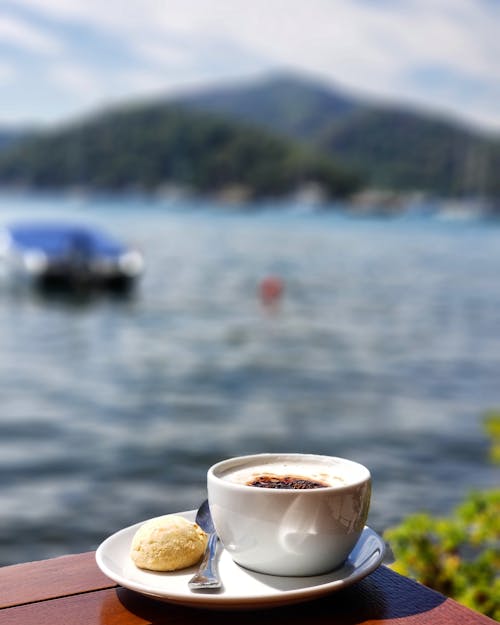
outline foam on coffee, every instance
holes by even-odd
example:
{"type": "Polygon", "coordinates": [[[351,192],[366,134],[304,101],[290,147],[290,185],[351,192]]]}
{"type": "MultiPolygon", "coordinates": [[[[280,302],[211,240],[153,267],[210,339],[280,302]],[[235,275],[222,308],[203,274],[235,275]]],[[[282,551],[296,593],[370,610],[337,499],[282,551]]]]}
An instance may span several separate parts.
{"type": "Polygon", "coordinates": [[[285,489],[311,489],[335,486],[341,486],[349,482],[345,467],[313,462],[299,462],[278,461],[269,463],[240,466],[220,476],[226,480],[238,484],[262,488],[285,489]]]}

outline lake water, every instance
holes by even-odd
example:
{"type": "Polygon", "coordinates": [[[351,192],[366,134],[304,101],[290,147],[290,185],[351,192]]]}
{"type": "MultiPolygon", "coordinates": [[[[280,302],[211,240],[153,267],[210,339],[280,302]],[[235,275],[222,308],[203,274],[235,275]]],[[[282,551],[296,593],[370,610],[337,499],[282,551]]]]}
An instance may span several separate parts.
{"type": "Polygon", "coordinates": [[[374,482],[369,524],[380,532],[417,510],[446,514],[472,489],[493,486],[499,476],[487,459],[488,443],[482,428],[483,411],[500,406],[500,225],[477,221],[447,222],[434,218],[356,219],[330,213],[310,214],[278,209],[233,214],[213,206],[134,200],[1,196],[0,222],[35,215],[64,216],[97,225],[140,247],[146,255],[146,272],[134,295],[124,301],[105,297],[81,301],[46,299],[29,292],[0,291],[0,565],[95,549],[106,536],[125,526],[156,515],[194,508],[205,495],[205,473],[210,464],[229,456],[266,451],[294,451],[346,456],[370,466],[374,482]],[[261,279],[278,274],[286,286],[280,307],[266,310],[257,296],[261,279]]]}

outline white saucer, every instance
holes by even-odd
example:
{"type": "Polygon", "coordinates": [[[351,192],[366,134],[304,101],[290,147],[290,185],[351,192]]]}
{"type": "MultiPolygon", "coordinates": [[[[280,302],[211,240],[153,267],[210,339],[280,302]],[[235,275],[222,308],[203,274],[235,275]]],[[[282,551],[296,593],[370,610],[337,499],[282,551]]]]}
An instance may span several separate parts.
{"type": "MultiPolygon", "coordinates": [[[[167,602],[189,606],[218,609],[256,609],[296,603],[318,597],[346,587],[368,575],[382,563],[385,547],[380,536],[366,526],[358,542],[343,566],[327,574],[308,577],[285,577],[260,574],[243,568],[233,562],[228,553],[219,544],[219,556],[218,567],[224,586],[219,590],[191,591],[188,587],[188,582],[197,567],[193,567],[172,573],[160,573],[142,570],[136,567],[129,556],[131,541],[142,522],[121,530],[106,539],[96,550],[96,562],[103,573],[123,587],[167,602]]],[[[194,522],[196,511],[176,513],[194,522]]]]}

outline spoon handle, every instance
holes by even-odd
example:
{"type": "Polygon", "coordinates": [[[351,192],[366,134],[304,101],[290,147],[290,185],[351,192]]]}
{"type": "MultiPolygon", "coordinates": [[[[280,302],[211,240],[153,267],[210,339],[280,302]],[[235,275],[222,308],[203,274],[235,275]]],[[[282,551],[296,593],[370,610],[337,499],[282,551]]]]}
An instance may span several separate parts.
{"type": "Polygon", "coordinates": [[[206,550],[198,571],[190,580],[188,583],[189,588],[193,590],[206,589],[212,589],[221,588],[222,584],[217,572],[214,562],[216,551],[217,549],[218,537],[216,533],[210,533],[206,550]]]}

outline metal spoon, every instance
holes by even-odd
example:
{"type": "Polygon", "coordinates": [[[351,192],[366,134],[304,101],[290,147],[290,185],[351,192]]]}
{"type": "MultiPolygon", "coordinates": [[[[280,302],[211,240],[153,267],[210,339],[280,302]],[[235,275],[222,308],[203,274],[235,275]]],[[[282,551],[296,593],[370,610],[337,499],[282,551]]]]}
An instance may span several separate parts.
{"type": "Polygon", "coordinates": [[[189,588],[193,590],[221,588],[222,584],[215,566],[214,565],[214,559],[216,554],[218,539],[213,523],[207,499],[199,507],[196,517],[196,522],[209,536],[206,550],[198,571],[190,580],[188,583],[189,588]]]}

